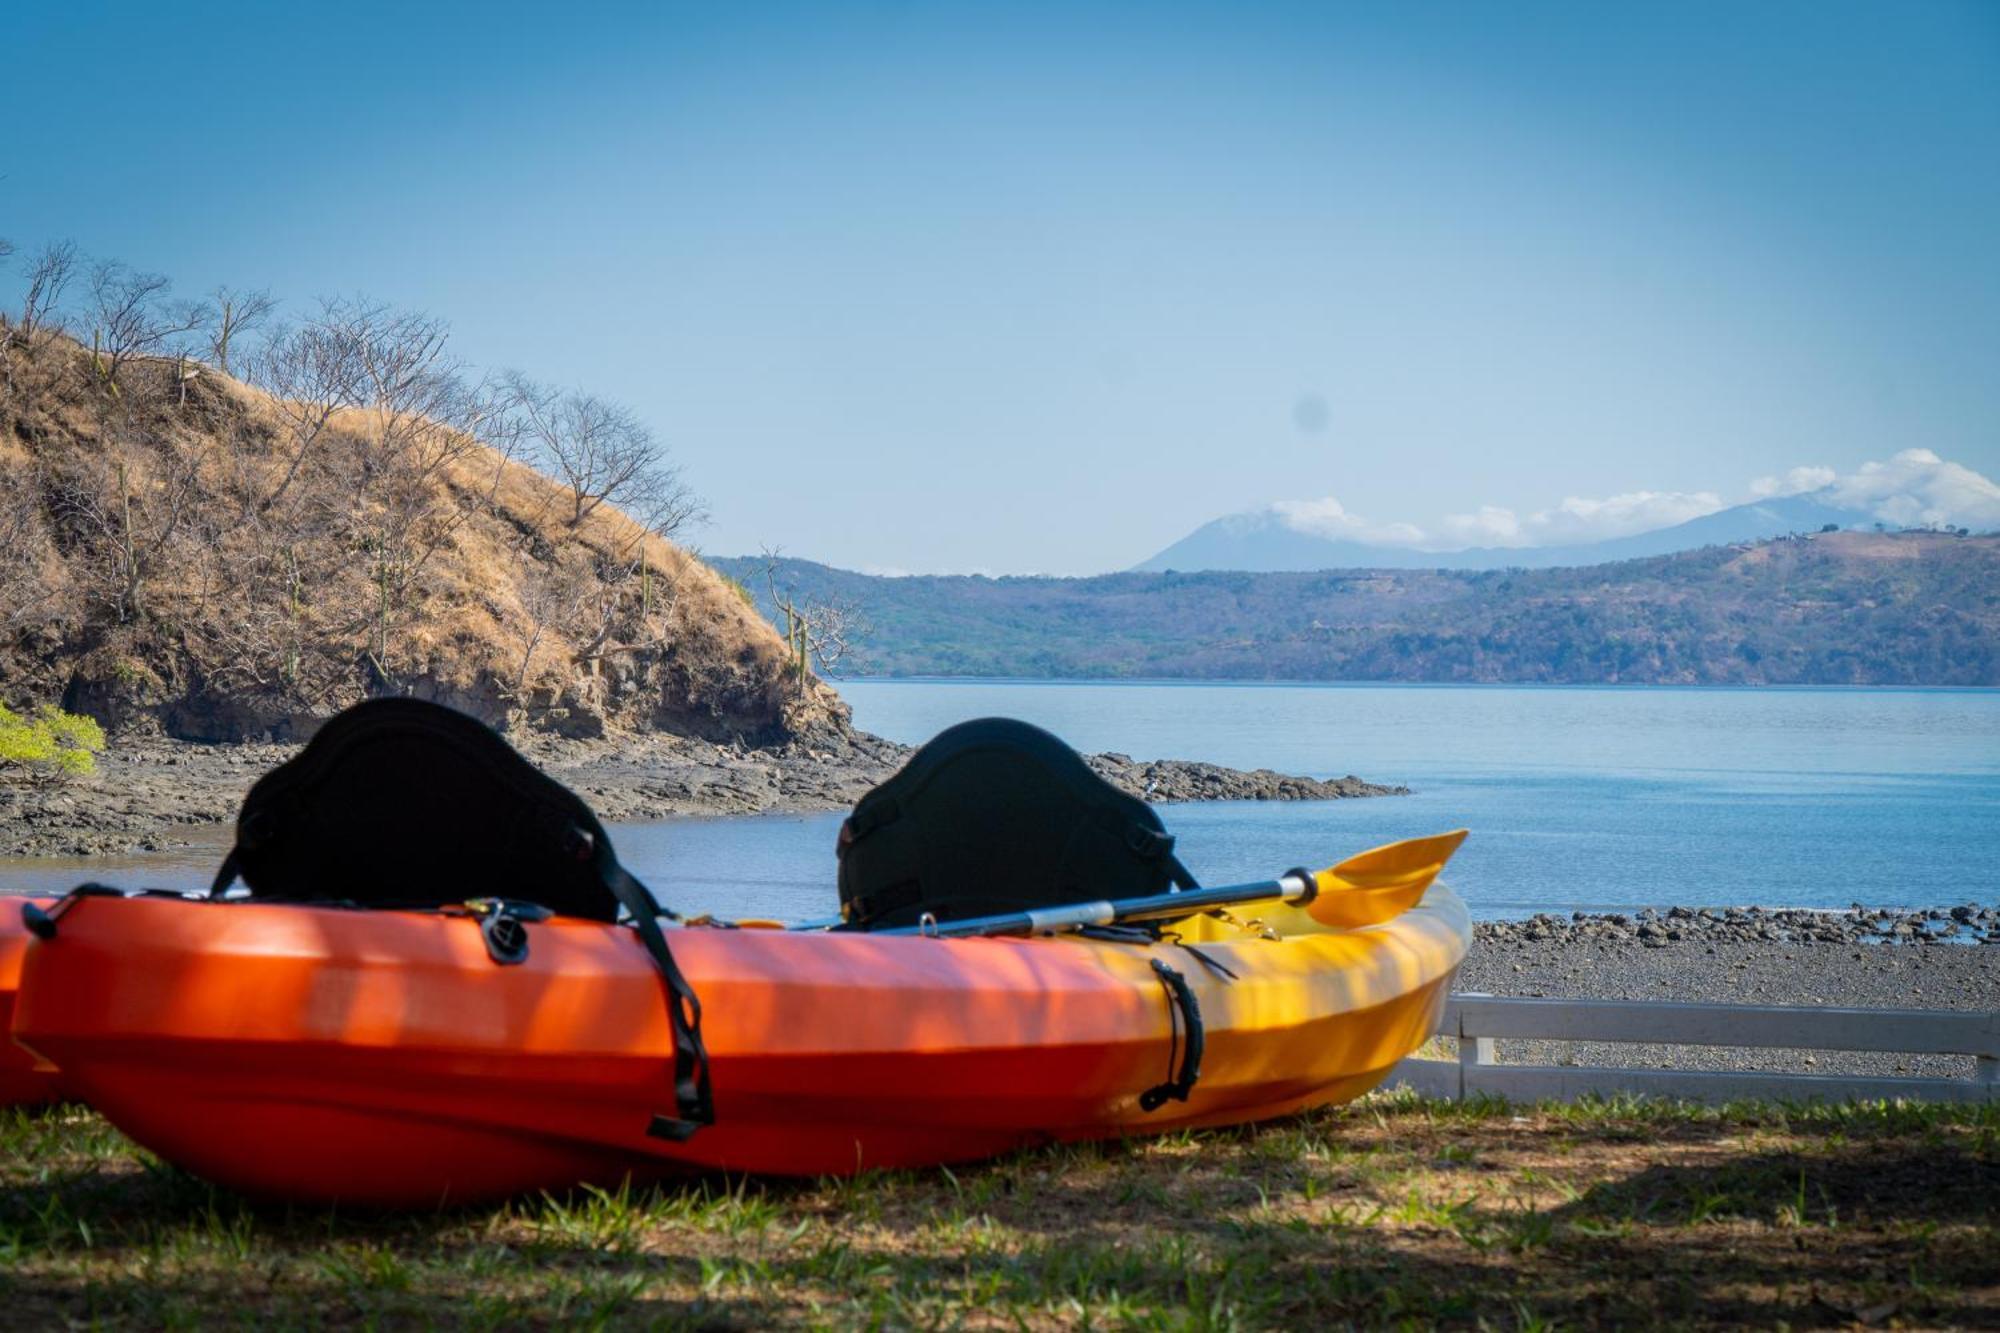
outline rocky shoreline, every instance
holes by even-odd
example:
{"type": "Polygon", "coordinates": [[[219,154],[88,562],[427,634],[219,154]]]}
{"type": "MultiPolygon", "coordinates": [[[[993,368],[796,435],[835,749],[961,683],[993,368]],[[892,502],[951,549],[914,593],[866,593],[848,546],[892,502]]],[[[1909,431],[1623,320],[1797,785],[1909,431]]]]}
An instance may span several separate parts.
{"type": "Polygon", "coordinates": [[[1545,943],[1631,942],[1648,949],[1713,943],[1829,945],[1884,942],[1905,944],[1964,943],[2000,944],[2000,908],[1968,902],[1951,907],[1870,909],[1857,902],[1847,911],[1748,908],[1646,908],[1633,913],[1537,915],[1524,920],[1481,922],[1475,933],[1482,944],[1503,948],[1545,943]]]}
{"type": "MultiPolygon", "coordinates": [[[[1993,1010],[2000,999],[2000,908],[1968,904],[1919,910],[1826,912],[1800,910],[1663,908],[1632,913],[1547,915],[1522,920],[1482,922],[1453,989],[1504,996],[1700,1002],[1784,1006],[1993,1010]]],[[[1503,1040],[1498,1044],[1501,1061],[1631,1067],[1967,1078],[1973,1073],[1972,1057],[1600,1043],[1503,1040]]]]}
{"type": "MultiPolygon", "coordinates": [[[[816,812],[847,807],[904,762],[911,748],[867,733],[852,732],[765,750],[662,735],[581,741],[547,737],[518,738],[522,750],[549,773],[573,788],[607,821],[634,822],[673,816],[816,812]]],[[[257,742],[209,745],[154,738],[119,737],[100,759],[95,775],[59,783],[0,783],[0,857],[75,857],[153,851],[186,845],[205,827],[232,822],[244,794],[257,777],[298,751],[294,745],[257,742]]],[[[1155,802],[1230,800],[1327,800],[1408,793],[1405,787],[1372,784],[1353,776],[1327,781],[1260,770],[1245,772],[1193,761],[1138,761],[1120,753],[1088,757],[1093,769],[1127,792],[1155,802]]]]}

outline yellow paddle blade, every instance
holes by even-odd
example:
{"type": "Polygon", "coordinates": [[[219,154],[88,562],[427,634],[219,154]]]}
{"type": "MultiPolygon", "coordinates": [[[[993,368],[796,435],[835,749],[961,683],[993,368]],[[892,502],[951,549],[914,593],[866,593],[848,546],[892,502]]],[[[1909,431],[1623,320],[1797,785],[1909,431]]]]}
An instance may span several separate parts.
{"type": "Polygon", "coordinates": [[[1469,833],[1461,829],[1442,834],[1405,840],[1364,851],[1316,874],[1317,893],[1305,910],[1320,923],[1343,929],[1387,922],[1416,904],[1469,833]]]}

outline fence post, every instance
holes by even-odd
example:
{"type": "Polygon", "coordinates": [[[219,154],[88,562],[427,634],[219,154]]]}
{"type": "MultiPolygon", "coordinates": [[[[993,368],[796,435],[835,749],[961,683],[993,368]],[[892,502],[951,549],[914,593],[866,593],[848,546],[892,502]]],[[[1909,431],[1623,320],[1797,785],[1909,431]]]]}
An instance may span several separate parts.
{"type": "MultiPolygon", "coordinates": [[[[1454,1012],[1458,1051],[1457,1100],[1463,1101],[1474,1089],[1475,1081],[1472,1071],[1479,1067],[1492,1065],[1496,1062],[1494,1039],[1486,1036],[1468,1036],[1462,1006],[1454,1012]]],[[[1468,993],[1467,998],[1487,998],[1481,993],[1468,993]]]]}

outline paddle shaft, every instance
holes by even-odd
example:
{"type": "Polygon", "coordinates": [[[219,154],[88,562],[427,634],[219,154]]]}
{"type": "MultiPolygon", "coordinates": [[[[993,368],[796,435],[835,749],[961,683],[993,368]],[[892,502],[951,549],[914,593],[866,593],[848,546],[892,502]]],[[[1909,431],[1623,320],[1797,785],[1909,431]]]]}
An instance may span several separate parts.
{"type": "Polygon", "coordinates": [[[1031,936],[1090,926],[1115,924],[1185,916],[1218,907],[1273,900],[1294,904],[1309,902],[1318,890],[1314,879],[1294,872],[1274,880],[1180,891],[1122,900],[1102,900],[1027,911],[871,931],[877,935],[917,935],[941,938],[985,936],[1031,936]]]}

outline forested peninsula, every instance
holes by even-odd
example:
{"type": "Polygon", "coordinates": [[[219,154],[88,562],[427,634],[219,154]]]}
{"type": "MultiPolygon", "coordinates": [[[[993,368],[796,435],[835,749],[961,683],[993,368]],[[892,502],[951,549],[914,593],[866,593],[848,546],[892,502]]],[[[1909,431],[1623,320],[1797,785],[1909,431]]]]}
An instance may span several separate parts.
{"type": "Polygon", "coordinates": [[[2000,535],[1842,531],[1810,534],[1587,567],[1484,571],[1347,569],[1316,572],[1132,572],[1086,578],[864,575],[794,559],[719,559],[773,615],[773,596],[839,607],[850,621],[867,620],[868,632],[851,634],[844,669],[859,675],[1567,684],[1992,686],[2000,683],[2000,535]]]}

